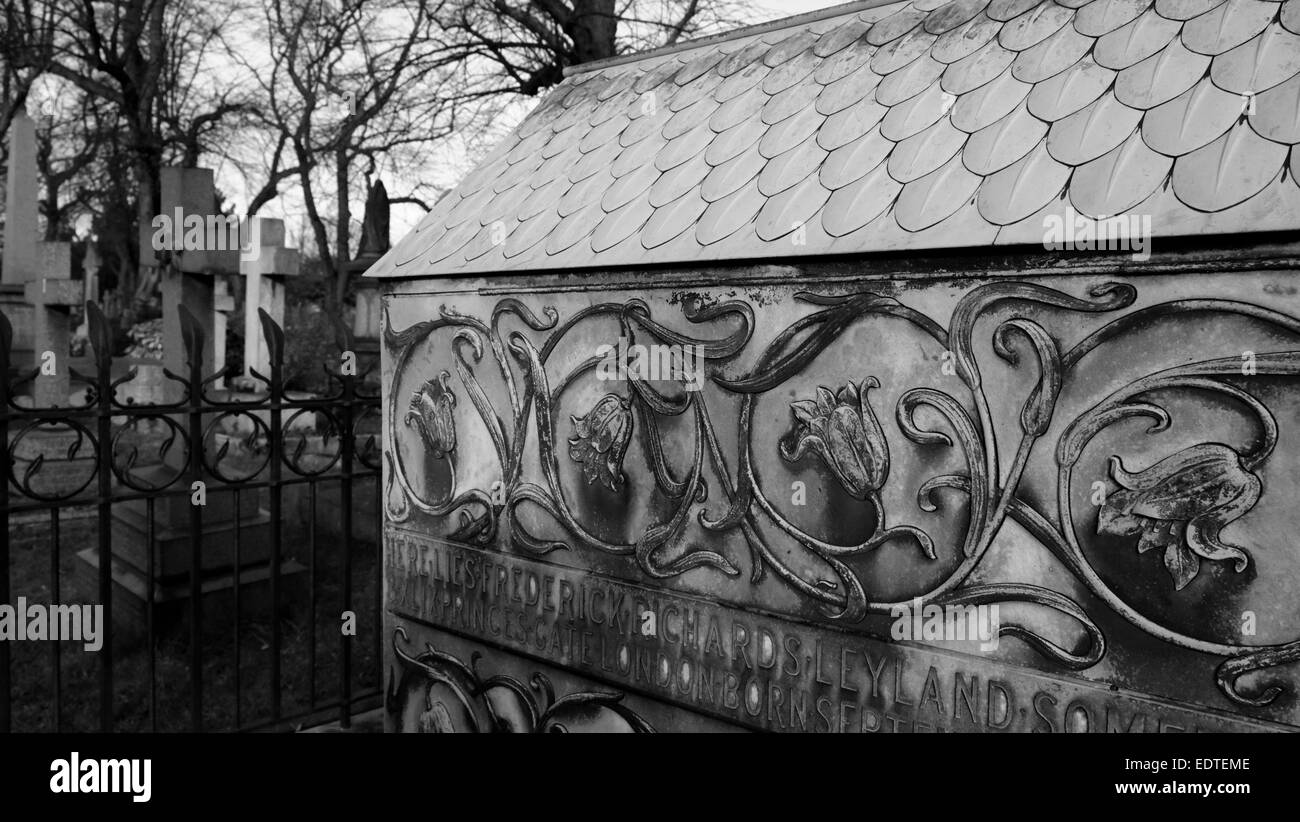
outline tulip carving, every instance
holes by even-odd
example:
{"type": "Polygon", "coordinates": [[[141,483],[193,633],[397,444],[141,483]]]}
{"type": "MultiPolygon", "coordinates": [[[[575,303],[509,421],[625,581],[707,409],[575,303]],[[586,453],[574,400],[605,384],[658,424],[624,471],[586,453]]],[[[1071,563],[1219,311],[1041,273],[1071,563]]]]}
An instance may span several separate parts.
{"type": "Polygon", "coordinates": [[[857,499],[864,500],[875,496],[887,479],[889,468],[889,453],[884,433],[868,401],[868,389],[880,387],[876,377],[868,377],[859,384],[850,381],[835,394],[825,387],[818,387],[816,399],[797,400],[790,404],[795,427],[780,445],[781,456],[788,461],[797,461],[810,452],[818,455],[847,492],[857,499]]]}
{"type": "Polygon", "coordinates": [[[453,452],[456,446],[456,432],[453,414],[456,398],[448,384],[450,376],[447,371],[442,371],[438,378],[428,381],[412,396],[409,409],[404,419],[405,425],[416,427],[423,441],[434,457],[440,459],[453,452]]]}
{"type": "Polygon", "coordinates": [[[633,423],[630,401],[616,394],[610,393],[605,395],[582,417],[571,416],[575,435],[568,440],[570,458],[582,466],[583,475],[588,484],[598,482],[614,492],[623,484],[622,463],[632,433],[633,423]]]}
{"type": "Polygon", "coordinates": [[[1220,530],[1249,511],[1260,498],[1261,480],[1243,466],[1239,453],[1223,444],[1209,443],[1192,446],[1162,460],[1141,472],[1128,473],[1117,456],[1111,458],[1111,476],[1121,489],[1108,495],[1100,510],[1097,532],[1120,536],[1140,535],[1136,548],[1140,553],[1159,548],[1164,549],[1164,562],[1177,590],[1182,590],[1199,574],[1201,560],[1233,561],[1237,572],[1243,571],[1249,561],[1245,550],[1221,541],[1220,530]]]}

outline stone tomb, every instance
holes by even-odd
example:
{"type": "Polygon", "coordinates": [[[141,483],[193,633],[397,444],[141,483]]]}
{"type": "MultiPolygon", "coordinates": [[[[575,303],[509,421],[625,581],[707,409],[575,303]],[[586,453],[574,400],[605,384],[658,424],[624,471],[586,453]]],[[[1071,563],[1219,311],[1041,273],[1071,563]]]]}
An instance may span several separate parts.
{"type": "MultiPolygon", "coordinates": [[[[905,3],[848,5],[653,55],[580,66],[369,272],[383,288],[384,580],[390,730],[667,730],[1107,732],[1278,731],[1300,728],[1300,552],[1296,552],[1300,386],[1300,303],[1294,284],[1300,189],[1283,169],[1300,138],[1261,103],[1250,123],[1197,107],[1139,110],[1114,103],[1126,85],[1058,83],[1060,48],[1021,51],[1013,68],[1035,114],[1080,112],[1033,131],[1023,110],[994,111],[961,36],[906,40],[909,30],[958,33],[962,3],[926,13],[905,3]],[[642,379],[620,351],[666,361],[704,361],[703,385],[671,373],[642,379]],[[546,700],[523,684],[547,679],[546,700]]],[[[1081,62],[1119,66],[1124,43],[1059,7],[1081,62]]],[[[1230,36],[1175,19],[1157,21],[1202,52],[1267,28],[1267,15],[1230,36]]],[[[1252,81],[1294,84],[1300,62],[1235,52],[1252,81]]],[[[1154,89],[1193,89],[1205,72],[1154,54],[1154,89]]]]}

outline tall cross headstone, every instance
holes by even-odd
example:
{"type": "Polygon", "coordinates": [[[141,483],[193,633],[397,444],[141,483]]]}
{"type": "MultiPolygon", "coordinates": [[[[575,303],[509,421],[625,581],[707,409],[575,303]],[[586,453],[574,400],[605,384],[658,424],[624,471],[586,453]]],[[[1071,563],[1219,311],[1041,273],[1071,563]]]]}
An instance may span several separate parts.
{"type": "Polygon", "coordinates": [[[33,307],[33,353],[38,373],[35,382],[33,402],[36,407],[52,407],[67,406],[69,399],[69,330],[70,310],[84,301],[83,282],[71,279],[71,245],[66,242],[43,242],[38,244],[40,263],[38,277],[25,283],[24,298],[33,307]]]}
{"type": "Polygon", "coordinates": [[[37,150],[34,121],[21,110],[13,119],[9,134],[9,160],[6,183],[5,240],[1,264],[3,268],[1,282],[6,285],[22,285],[36,278],[39,261],[37,245],[39,241],[38,219],[39,182],[37,172],[37,150]]]}
{"type": "Polygon", "coordinates": [[[83,260],[83,266],[85,289],[85,298],[89,301],[99,301],[99,290],[98,286],[99,280],[98,273],[101,263],[96,249],[94,240],[87,241],[85,254],[83,260]]]}
{"type": "MultiPolygon", "coordinates": [[[[235,307],[234,297],[229,291],[229,280],[223,276],[215,276],[213,282],[213,371],[225,368],[227,356],[227,344],[226,340],[229,322],[229,314],[233,312],[235,307]]],[[[213,388],[222,389],[226,388],[224,376],[212,382],[213,388]]]]}
{"type": "Polygon", "coordinates": [[[40,239],[38,224],[39,181],[37,175],[37,150],[34,122],[25,112],[19,111],[13,120],[7,137],[9,144],[9,158],[6,176],[6,204],[3,254],[0,258],[0,308],[10,320],[14,333],[13,349],[19,362],[33,349],[33,308],[25,300],[25,284],[37,277],[39,264],[37,245],[40,239]]]}
{"type": "MultiPolygon", "coordinates": [[[[211,169],[163,168],[161,174],[160,227],[141,226],[141,259],[162,265],[164,365],[175,374],[189,376],[180,322],[180,308],[184,305],[200,326],[205,337],[201,379],[208,376],[223,363],[216,361],[217,309],[229,307],[217,285],[220,278],[239,272],[238,230],[232,243],[229,233],[220,245],[215,242],[228,223],[217,214],[211,169]],[[173,233],[169,244],[174,248],[168,259],[159,259],[155,241],[158,231],[179,226],[180,244],[173,233]],[[209,216],[218,231],[209,230],[209,216]]],[[[129,595],[129,608],[162,607],[167,599],[175,601],[189,596],[188,583],[179,587],[175,580],[191,573],[193,557],[189,524],[193,508],[188,497],[173,497],[159,501],[151,523],[144,500],[132,500],[113,508],[113,577],[129,595]],[[151,600],[140,594],[151,586],[159,594],[151,600]],[[147,577],[152,566],[155,578],[147,577]]],[[[247,574],[269,562],[269,515],[261,509],[261,493],[255,492],[236,496],[210,489],[201,513],[203,535],[198,559],[205,574],[203,598],[229,589],[237,575],[247,585],[247,574]],[[240,545],[239,566],[235,567],[232,549],[237,539],[240,545]]],[[[164,458],[165,466],[146,466],[133,472],[139,480],[165,484],[181,465],[185,449],[172,449],[164,458]]],[[[78,555],[92,571],[98,567],[98,549],[90,548],[78,555]]],[[[169,379],[166,403],[180,400],[182,390],[169,379]]],[[[282,569],[293,564],[285,559],[282,569]]]]}
{"type": "Polygon", "coordinates": [[[285,303],[285,277],[299,274],[300,256],[298,250],[286,246],[284,221],[278,219],[254,218],[250,223],[250,235],[256,243],[255,253],[249,258],[241,259],[241,273],[245,277],[244,354],[245,374],[251,377],[253,369],[266,378],[270,377],[270,358],[258,313],[259,308],[264,309],[279,325],[283,326],[285,303]]]}
{"type": "MultiPolygon", "coordinates": [[[[161,277],[164,365],[178,375],[188,374],[180,317],[180,307],[188,309],[204,332],[203,364],[208,373],[224,363],[217,363],[215,341],[217,304],[214,278],[240,270],[237,240],[233,247],[219,248],[215,240],[222,236],[224,222],[214,221],[217,231],[209,231],[208,217],[220,218],[215,205],[213,170],[170,167],[161,169],[160,217],[163,229],[141,226],[142,260],[154,260],[158,251],[155,241],[166,227],[173,228],[171,246],[179,236],[180,247],[171,249],[170,265],[164,265],[161,277]]],[[[169,380],[166,401],[180,401],[183,391],[180,386],[169,380]]]]}

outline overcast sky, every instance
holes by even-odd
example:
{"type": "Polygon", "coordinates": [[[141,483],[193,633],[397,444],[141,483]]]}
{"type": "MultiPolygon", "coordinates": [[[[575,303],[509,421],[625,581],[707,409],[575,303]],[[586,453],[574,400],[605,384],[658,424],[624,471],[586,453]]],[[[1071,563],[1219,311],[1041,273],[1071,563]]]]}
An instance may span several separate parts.
{"type": "Polygon", "coordinates": [[[777,12],[774,18],[784,17],[842,4],[842,0],[766,0],[763,4],[777,12]]]}

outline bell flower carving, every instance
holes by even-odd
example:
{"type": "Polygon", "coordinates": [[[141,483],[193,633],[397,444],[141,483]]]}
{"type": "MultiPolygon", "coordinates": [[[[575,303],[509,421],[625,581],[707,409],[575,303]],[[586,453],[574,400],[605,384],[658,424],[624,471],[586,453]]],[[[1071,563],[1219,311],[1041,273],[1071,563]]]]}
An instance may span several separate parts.
{"type": "Polygon", "coordinates": [[[1118,457],[1111,457],[1111,476],[1122,489],[1108,495],[1099,512],[1098,533],[1125,536],[1140,535],[1137,546],[1139,553],[1163,547],[1165,565],[1178,591],[1187,586],[1199,573],[1201,560],[1233,561],[1237,572],[1243,571],[1249,561],[1245,550],[1221,541],[1220,530],[1249,511],[1261,494],[1261,480],[1242,464],[1240,455],[1230,447],[1215,443],[1204,443],[1184,449],[1137,473],[1127,472],[1118,457]]]}
{"type": "Polygon", "coordinates": [[[797,400],[790,404],[795,427],[780,445],[781,456],[792,463],[811,451],[819,456],[849,494],[862,501],[874,496],[886,481],[889,469],[889,453],[884,433],[868,401],[867,391],[880,385],[875,377],[868,377],[859,384],[850,381],[835,394],[825,387],[818,387],[816,399],[797,400]]]}
{"type": "Polygon", "coordinates": [[[571,416],[575,435],[569,441],[569,457],[581,465],[587,484],[598,482],[616,492],[623,483],[622,463],[632,433],[633,423],[630,401],[616,394],[610,393],[605,395],[582,417],[571,416]]]}
{"type": "Polygon", "coordinates": [[[409,409],[404,419],[405,425],[416,427],[423,441],[434,457],[440,459],[453,452],[456,446],[456,432],[453,414],[456,398],[448,384],[450,373],[443,370],[438,378],[429,380],[412,396],[409,409]]]}

